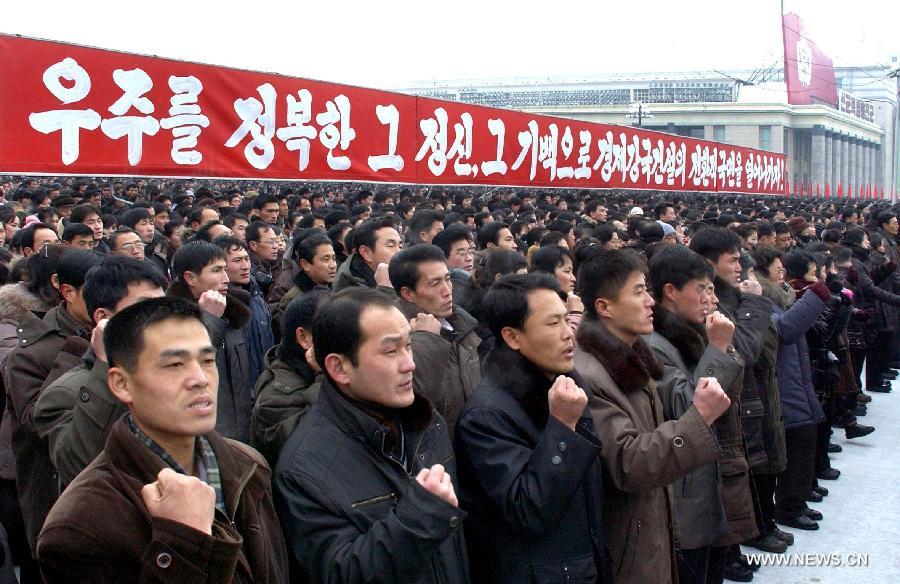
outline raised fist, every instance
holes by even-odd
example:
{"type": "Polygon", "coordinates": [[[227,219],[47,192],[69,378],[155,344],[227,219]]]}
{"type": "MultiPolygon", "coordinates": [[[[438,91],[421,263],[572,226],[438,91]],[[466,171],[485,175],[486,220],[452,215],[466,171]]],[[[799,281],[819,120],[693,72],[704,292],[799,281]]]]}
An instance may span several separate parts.
{"type": "Polygon", "coordinates": [[[103,333],[107,324],[110,321],[107,319],[101,319],[93,329],[90,341],[91,346],[95,356],[99,360],[103,362],[107,362],[103,337],[103,333]]]}
{"type": "Polygon", "coordinates": [[[710,344],[722,352],[726,352],[731,343],[735,329],[735,325],[729,319],[717,311],[706,317],[705,325],[710,344]]]}
{"type": "Polygon", "coordinates": [[[158,475],[157,481],[146,485],[142,488],[141,494],[150,515],[175,521],[211,536],[214,518],[216,498],[215,490],[206,483],[195,477],[180,474],[169,468],[164,468],[158,475]]]}
{"type": "Polygon", "coordinates": [[[451,479],[451,475],[447,473],[442,465],[437,464],[428,469],[422,468],[417,475],[416,480],[421,486],[434,495],[442,499],[454,507],[458,507],[458,500],[451,479]]]}
{"type": "Polygon", "coordinates": [[[586,393],[569,377],[560,375],[556,378],[548,393],[549,411],[552,416],[571,429],[574,430],[578,421],[583,413],[588,401],[586,393]]]}
{"type": "Polygon", "coordinates": [[[441,324],[433,315],[424,313],[418,313],[417,316],[410,320],[410,325],[413,332],[420,332],[422,331],[429,332],[436,335],[440,335],[441,328],[441,324]]]}
{"type": "Polygon", "coordinates": [[[389,267],[387,263],[380,263],[376,268],[374,276],[375,281],[377,286],[388,287],[392,287],[389,275],[389,267]]]}
{"type": "Polygon", "coordinates": [[[694,393],[693,405],[698,411],[708,426],[712,425],[729,407],[731,402],[721,387],[717,379],[712,377],[708,378],[703,377],[699,379],[697,386],[694,393]]]}
{"type": "Polygon", "coordinates": [[[566,303],[567,309],[570,313],[584,313],[584,305],[582,301],[579,296],[574,293],[569,293],[567,297],[566,303]]]}
{"type": "Polygon", "coordinates": [[[200,308],[218,318],[222,317],[225,311],[227,300],[224,295],[214,290],[208,290],[201,295],[198,301],[200,308]]]}

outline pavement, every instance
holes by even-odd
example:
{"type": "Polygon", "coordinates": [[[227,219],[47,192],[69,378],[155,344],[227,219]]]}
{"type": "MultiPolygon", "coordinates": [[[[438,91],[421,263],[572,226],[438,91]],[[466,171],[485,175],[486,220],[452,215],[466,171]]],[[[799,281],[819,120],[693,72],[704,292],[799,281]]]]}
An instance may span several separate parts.
{"type": "Polygon", "coordinates": [[[852,440],[845,439],[843,430],[835,428],[831,441],[842,446],[843,452],[831,455],[831,465],[842,473],[837,481],[818,481],[828,489],[830,494],[820,503],[809,503],[810,507],[821,511],[824,517],[817,532],[781,528],[794,534],[795,541],[786,554],[764,554],[752,548],[742,548],[745,554],[758,553],[768,561],[787,561],[788,565],[762,565],[753,578],[754,584],[854,584],[900,584],[900,378],[893,383],[893,391],[887,394],[873,393],[867,416],[858,419],[863,424],[876,426],[876,431],[868,436],[852,440]]]}

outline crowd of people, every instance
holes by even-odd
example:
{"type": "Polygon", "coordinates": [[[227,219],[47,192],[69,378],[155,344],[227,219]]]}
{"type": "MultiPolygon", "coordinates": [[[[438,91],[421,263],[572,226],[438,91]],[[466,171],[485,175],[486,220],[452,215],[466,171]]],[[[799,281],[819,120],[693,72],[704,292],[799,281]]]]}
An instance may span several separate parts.
{"type": "Polygon", "coordinates": [[[246,582],[705,583],[752,580],[755,569],[739,546],[782,555],[795,543],[790,530],[817,530],[823,514],[813,508],[841,473],[829,463],[834,431],[859,440],[876,430],[863,422],[874,393],[889,393],[900,362],[900,279],[897,274],[898,208],[889,202],[682,193],[414,187],[309,183],[283,184],[0,177],[0,362],[3,414],[0,426],[0,581],[36,582],[246,582]]]}

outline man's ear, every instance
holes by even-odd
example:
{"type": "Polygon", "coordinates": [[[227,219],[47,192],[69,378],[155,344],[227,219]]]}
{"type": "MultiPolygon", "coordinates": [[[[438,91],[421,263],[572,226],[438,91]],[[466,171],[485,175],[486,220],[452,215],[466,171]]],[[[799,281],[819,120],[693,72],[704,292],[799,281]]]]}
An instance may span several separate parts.
{"type": "Polygon", "coordinates": [[[517,351],[521,348],[521,343],[519,339],[520,331],[512,327],[504,327],[501,331],[501,336],[505,343],[512,349],[517,351]]]}
{"type": "Polygon", "coordinates": [[[97,308],[94,312],[92,316],[94,324],[99,323],[103,319],[109,319],[115,314],[114,311],[103,308],[97,308]]]}
{"type": "Polygon", "coordinates": [[[295,340],[298,345],[305,351],[313,346],[313,342],[311,332],[307,330],[302,327],[297,327],[295,331],[295,340]]]}
{"type": "MultiPolygon", "coordinates": [[[[68,284],[60,284],[59,287],[59,292],[63,299],[67,304],[71,304],[77,296],[78,292],[72,285],[68,284]]],[[[54,277],[56,276],[54,273],[54,277]]]]}
{"type": "Polygon", "coordinates": [[[52,287],[58,291],[60,290],[60,286],[58,276],[56,273],[53,273],[50,279],[52,287]]]}
{"type": "Polygon", "coordinates": [[[672,283],[666,283],[663,288],[663,298],[674,302],[674,294],[677,289],[675,287],[672,283]]]}
{"type": "Polygon", "coordinates": [[[326,356],[325,361],[326,372],[334,382],[343,385],[349,385],[350,381],[350,368],[349,359],[342,355],[332,353],[326,356]]]}
{"type": "Polygon", "coordinates": [[[407,287],[402,287],[400,290],[400,295],[402,299],[415,304],[414,297],[415,291],[407,287]]]}
{"type": "Polygon", "coordinates": [[[128,374],[125,370],[119,367],[110,367],[108,371],[107,378],[108,387],[110,391],[118,400],[127,405],[133,404],[133,398],[131,391],[128,374]]]}
{"type": "Polygon", "coordinates": [[[361,245],[358,248],[358,253],[368,265],[373,261],[374,255],[374,251],[367,246],[361,245]]]}
{"type": "Polygon", "coordinates": [[[608,300],[601,298],[597,298],[594,303],[595,311],[598,316],[606,318],[612,318],[611,314],[608,300]]]}
{"type": "Polygon", "coordinates": [[[311,269],[312,265],[311,263],[304,259],[300,259],[299,264],[300,268],[305,272],[311,269]]]}
{"type": "Polygon", "coordinates": [[[192,271],[186,270],[182,275],[183,280],[188,287],[193,289],[197,284],[198,278],[197,274],[193,273],[192,271]]]}

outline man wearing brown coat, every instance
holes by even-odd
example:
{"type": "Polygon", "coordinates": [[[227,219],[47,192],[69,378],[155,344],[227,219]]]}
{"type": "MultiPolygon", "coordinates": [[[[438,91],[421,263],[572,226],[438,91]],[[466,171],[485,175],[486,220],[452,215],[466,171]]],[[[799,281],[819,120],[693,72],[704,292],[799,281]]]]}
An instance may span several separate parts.
{"type": "Polygon", "coordinates": [[[197,305],[186,300],[167,297],[145,300],[116,313],[104,330],[104,344],[109,364],[108,383],[111,393],[128,407],[129,413],[114,424],[103,452],[68,486],[49,514],[39,537],[37,553],[46,582],[287,582],[287,552],[272,502],[269,469],[263,457],[250,447],[221,437],[215,432],[218,377],[215,351],[197,305]]]}
{"type": "Polygon", "coordinates": [[[585,317],[577,333],[576,369],[586,381],[590,410],[597,434],[604,446],[601,456],[604,480],[604,512],[607,546],[612,564],[613,581],[617,584],[653,582],[659,584],[677,582],[673,529],[674,517],[668,485],[690,472],[715,460],[719,450],[709,426],[728,408],[730,401],[715,378],[699,378],[692,404],[678,420],[665,421],[654,381],[662,376],[662,368],[641,336],[653,333],[652,309],[654,302],[647,289],[642,259],[626,251],[603,251],[581,265],[578,272],[579,293],[585,304],[585,317]]]}

